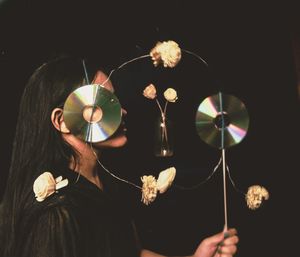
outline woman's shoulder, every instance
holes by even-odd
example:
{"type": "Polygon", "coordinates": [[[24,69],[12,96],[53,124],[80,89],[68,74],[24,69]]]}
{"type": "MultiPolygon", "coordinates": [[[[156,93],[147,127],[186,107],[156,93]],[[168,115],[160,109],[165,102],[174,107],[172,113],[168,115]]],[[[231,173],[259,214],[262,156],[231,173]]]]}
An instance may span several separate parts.
{"type": "Polygon", "coordinates": [[[33,185],[33,190],[32,199],[28,201],[31,202],[29,212],[34,213],[39,216],[45,213],[60,211],[67,212],[75,216],[87,216],[100,215],[105,212],[110,203],[110,200],[107,194],[106,194],[95,185],[87,180],[85,177],[71,170],[56,172],[57,171],[48,172],[43,172],[35,181],[33,185]]]}

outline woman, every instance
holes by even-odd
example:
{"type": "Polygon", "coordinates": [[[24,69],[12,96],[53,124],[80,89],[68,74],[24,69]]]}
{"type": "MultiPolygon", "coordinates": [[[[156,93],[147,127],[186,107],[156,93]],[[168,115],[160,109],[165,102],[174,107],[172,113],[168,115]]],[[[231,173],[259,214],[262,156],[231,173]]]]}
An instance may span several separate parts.
{"type": "MultiPolygon", "coordinates": [[[[13,154],[6,191],[1,208],[1,256],[10,257],[73,257],[122,256],[129,257],[140,256],[147,257],[162,256],[149,250],[142,249],[138,242],[136,233],[133,224],[110,193],[113,182],[111,178],[102,174],[96,160],[101,158],[102,150],[106,148],[117,148],[126,144],[127,139],[122,126],[107,140],[93,144],[93,148],[88,144],[72,134],[64,122],[62,107],[69,94],[79,87],[86,84],[82,61],[75,58],[66,57],[53,60],[43,65],[34,72],[25,88],[21,102],[13,150],[13,154]],[[46,175],[46,183],[60,177],[62,181],[69,181],[62,188],[43,197],[37,197],[33,190],[35,183],[41,174],[46,175]]],[[[193,257],[231,256],[235,253],[238,240],[235,228],[204,239],[194,253],[193,257]]],[[[92,71],[90,66],[89,71],[94,76],[93,84],[104,84],[105,88],[113,92],[113,87],[110,81],[105,82],[108,77],[101,71],[92,71]]],[[[127,113],[123,110],[123,116],[127,113]]]]}

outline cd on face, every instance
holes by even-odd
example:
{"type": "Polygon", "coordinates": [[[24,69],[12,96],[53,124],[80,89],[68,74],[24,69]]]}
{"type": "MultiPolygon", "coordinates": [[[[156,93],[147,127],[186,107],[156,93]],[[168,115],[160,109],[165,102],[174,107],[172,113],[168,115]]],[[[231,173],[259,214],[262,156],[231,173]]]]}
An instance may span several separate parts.
{"type": "Polygon", "coordinates": [[[221,149],[229,147],[240,143],[245,136],[246,136],[249,124],[249,116],[244,104],[239,99],[234,96],[218,93],[220,94],[213,95],[206,98],[202,101],[197,110],[196,117],[196,129],[198,134],[203,141],[212,146],[221,149]]]}
{"type": "Polygon", "coordinates": [[[69,95],[65,102],[63,112],[64,120],[68,129],[70,130],[72,134],[87,142],[100,142],[105,140],[111,136],[118,128],[121,122],[121,106],[117,97],[112,92],[101,86],[96,84],[86,85],[76,89],[69,95]]]}

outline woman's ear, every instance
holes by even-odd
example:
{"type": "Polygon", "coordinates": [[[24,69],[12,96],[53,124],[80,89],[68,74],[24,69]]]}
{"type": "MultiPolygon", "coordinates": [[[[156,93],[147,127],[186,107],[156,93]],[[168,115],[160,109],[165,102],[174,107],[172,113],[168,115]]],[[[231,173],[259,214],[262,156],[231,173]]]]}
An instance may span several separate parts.
{"type": "Polygon", "coordinates": [[[70,133],[70,130],[67,128],[65,123],[63,119],[63,110],[60,108],[56,108],[52,111],[51,116],[51,120],[54,127],[59,131],[63,133],[70,133]]]}

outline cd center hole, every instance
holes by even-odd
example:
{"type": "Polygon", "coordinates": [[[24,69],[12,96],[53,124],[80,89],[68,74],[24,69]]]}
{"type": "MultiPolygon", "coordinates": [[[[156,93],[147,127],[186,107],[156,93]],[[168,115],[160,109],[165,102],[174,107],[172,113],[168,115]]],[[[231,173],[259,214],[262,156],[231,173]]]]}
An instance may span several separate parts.
{"type": "Polygon", "coordinates": [[[95,123],[99,122],[102,118],[103,114],[103,112],[101,108],[97,106],[85,106],[83,110],[83,117],[87,122],[91,123],[95,123]]]}
{"type": "Polygon", "coordinates": [[[223,116],[224,124],[224,128],[228,126],[229,126],[230,122],[231,123],[229,115],[225,112],[224,111],[222,116],[222,113],[216,114],[218,115],[214,118],[214,122],[215,126],[219,129],[222,129],[222,118],[223,116]]]}

